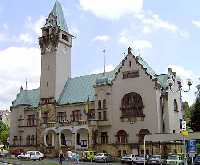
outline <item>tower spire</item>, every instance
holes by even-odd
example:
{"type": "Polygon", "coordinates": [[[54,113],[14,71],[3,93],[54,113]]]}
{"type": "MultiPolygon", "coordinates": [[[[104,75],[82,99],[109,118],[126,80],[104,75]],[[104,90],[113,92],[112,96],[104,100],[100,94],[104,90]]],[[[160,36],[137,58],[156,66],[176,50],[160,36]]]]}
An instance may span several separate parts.
{"type": "Polygon", "coordinates": [[[46,22],[45,27],[50,26],[54,26],[55,23],[58,25],[60,29],[66,32],[68,32],[68,28],[65,20],[64,15],[61,4],[60,3],[58,0],[56,0],[53,8],[49,15],[49,16],[46,22]],[[56,20],[54,23],[54,21],[52,21],[52,14],[56,20]]]}

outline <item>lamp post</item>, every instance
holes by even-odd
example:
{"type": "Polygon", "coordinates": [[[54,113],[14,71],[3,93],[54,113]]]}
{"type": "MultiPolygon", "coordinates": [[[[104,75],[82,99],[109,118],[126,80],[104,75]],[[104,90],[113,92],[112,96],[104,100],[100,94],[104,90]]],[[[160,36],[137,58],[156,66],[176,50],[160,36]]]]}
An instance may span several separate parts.
{"type": "MultiPolygon", "coordinates": [[[[185,92],[189,92],[190,90],[190,86],[191,88],[192,83],[191,79],[187,79],[187,81],[188,89],[184,90],[181,83],[181,80],[177,80],[178,88],[178,90],[173,90],[172,87],[175,82],[173,78],[173,76],[171,76],[168,80],[168,84],[170,91],[177,93],[175,92],[180,92],[180,97],[181,107],[181,111],[183,107],[182,102],[182,91],[185,92]]],[[[184,136],[183,135],[184,148],[185,148],[184,152],[184,156],[185,160],[184,164],[187,165],[187,154],[186,141],[184,136]]],[[[185,125],[185,131],[186,129],[186,123],[185,125]]],[[[186,121],[182,121],[182,123],[184,122],[186,121]]]]}

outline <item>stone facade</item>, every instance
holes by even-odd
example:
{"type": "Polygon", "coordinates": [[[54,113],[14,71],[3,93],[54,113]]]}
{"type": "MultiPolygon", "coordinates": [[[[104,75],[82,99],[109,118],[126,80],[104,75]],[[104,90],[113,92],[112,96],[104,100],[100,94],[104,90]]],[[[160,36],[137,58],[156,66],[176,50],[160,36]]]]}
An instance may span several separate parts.
{"type": "MultiPolygon", "coordinates": [[[[170,68],[167,74],[156,75],[141,57],[133,55],[129,47],[128,53],[119,65],[111,72],[94,75],[88,75],[75,78],[71,78],[71,58],[72,36],[69,32],[65,31],[65,24],[59,23],[63,20],[59,2],[56,2],[53,10],[50,14],[45,25],[42,29],[42,36],[39,40],[41,51],[41,71],[40,88],[30,91],[21,89],[11,108],[10,144],[12,149],[22,148],[25,150],[35,149],[40,150],[49,156],[53,157],[57,155],[60,148],[64,151],[69,149],[78,151],[91,149],[100,152],[108,152],[113,155],[117,156],[127,153],[141,154],[143,145],[142,143],[145,135],[151,133],[170,133],[179,132],[180,120],[182,118],[181,99],[180,92],[173,93],[168,86],[168,80],[173,79],[173,84],[171,89],[178,91],[180,85],[175,73],[170,68]]],[[[147,149],[149,153],[160,153],[160,149],[166,144],[147,145],[147,149]]],[[[176,145],[176,150],[179,150],[176,145]]]]}

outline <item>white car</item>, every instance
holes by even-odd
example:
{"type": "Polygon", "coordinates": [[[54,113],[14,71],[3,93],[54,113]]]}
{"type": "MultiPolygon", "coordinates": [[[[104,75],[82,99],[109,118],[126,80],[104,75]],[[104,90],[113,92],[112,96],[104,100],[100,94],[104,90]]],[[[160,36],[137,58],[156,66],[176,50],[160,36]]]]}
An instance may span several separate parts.
{"type": "Polygon", "coordinates": [[[121,163],[129,163],[133,162],[136,158],[135,155],[131,154],[130,155],[126,155],[121,158],[121,163]]]}
{"type": "Polygon", "coordinates": [[[38,151],[27,151],[26,153],[22,153],[16,157],[19,159],[25,159],[38,160],[42,160],[44,158],[44,154],[38,151]]]}

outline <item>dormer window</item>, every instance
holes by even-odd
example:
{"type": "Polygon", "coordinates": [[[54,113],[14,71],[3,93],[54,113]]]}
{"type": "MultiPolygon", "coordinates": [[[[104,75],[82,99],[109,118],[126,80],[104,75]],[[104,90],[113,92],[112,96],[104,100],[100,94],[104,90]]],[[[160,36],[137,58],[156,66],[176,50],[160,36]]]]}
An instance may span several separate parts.
{"type": "Polygon", "coordinates": [[[62,34],[62,39],[66,41],[69,41],[68,36],[64,34],[62,34]]]}

